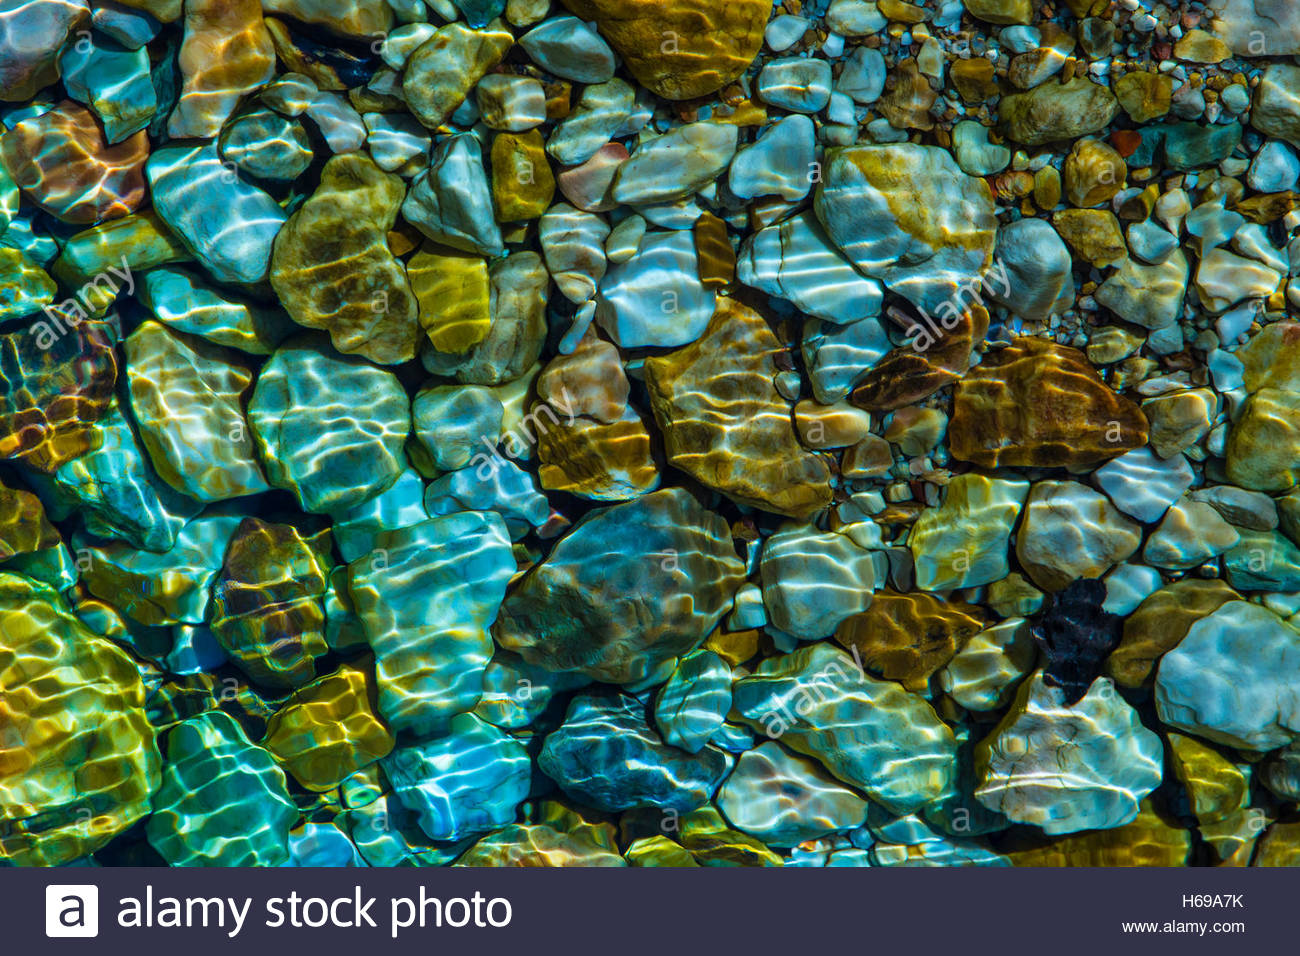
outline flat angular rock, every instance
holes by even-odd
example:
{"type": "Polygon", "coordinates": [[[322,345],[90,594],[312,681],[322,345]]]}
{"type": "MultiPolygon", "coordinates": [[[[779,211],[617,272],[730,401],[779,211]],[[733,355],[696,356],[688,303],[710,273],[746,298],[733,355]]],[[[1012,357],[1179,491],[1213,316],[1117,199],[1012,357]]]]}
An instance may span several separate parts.
{"type": "Polygon", "coordinates": [[[652,408],[663,432],[669,461],[706,484],[748,505],[796,517],[806,517],[830,503],[829,470],[825,460],[799,446],[790,418],[789,406],[773,386],[779,342],[760,316],[735,300],[721,299],[707,331],[697,343],[665,356],[646,360],[645,367],[652,408]]]}
{"type": "Polygon", "coordinates": [[[659,733],[666,743],[691,753],[699,753],[717,730],[723,725],[731,704],[732,670],[723,659],[711,651],[699,650],[683,657],[658,693],[655,701],[654,722],[659,733]]]}
{"type": "Polygon", "coordinates": [[[946,602],[924,592],[900,593],[887,589],[874,596],[869,608],[841,622],[835,633],[835,641],[852,652],[865,669],[886,679],[898,681],[908,690],[923,694],[928,688],[931,675],[946,665],[982,627],[985,618],[979,608],[958,601],[946,602]]]}
{"type": "Polygon", "coordinates": [[[85,0],[53,0],[37,4],[27,3],[8,3],[0,14],[0,102],[22,102],[31,99],[40,88],[56,81],[58,77],[57,62],[60,50],[75,29],[86,26],[91,14],[85,0]]]}
{"type": "Polygon", "coordinates": [[[496,256],[505,251],[499,227],[494,218],[492,195],[483,166],[481,147],[475,136],[465,134],[448,137],[435,150],[428,169],[415,180],[401,206],[402,217],[430,238],[454,248],[487,256],[496,256]]]}

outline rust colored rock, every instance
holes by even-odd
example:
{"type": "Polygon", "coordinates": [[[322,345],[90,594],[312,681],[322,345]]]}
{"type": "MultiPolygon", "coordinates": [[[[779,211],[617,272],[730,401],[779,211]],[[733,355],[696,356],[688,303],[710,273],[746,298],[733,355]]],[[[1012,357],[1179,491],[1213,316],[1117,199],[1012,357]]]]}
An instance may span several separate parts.
{"type": "Polygon", "coordinates": [[[866,669],[887,679],[899,681],[910,691],[925,690],[931,675],[945,666],[985,624],[984,615],[980,608],[955,601],[948,602],[925,592],[901,593],[885,590],[876,594],[866,610],[844,620],[836,630],[835,641],[855,654],[866,669]]]}
{"type": "Polygon", "coordinates": [[[652,451],[651,436],[640,414],[628,405],[616,421],[608,422],[583,417],[575,418],[571,423],[561,420],[559,424],[539,433],[537,449],[539,462],[538,481],[545,490],[563,491],[596,501],[622,501],[637,498],[658,487],[661,478],[652,451]]]}
{"type": "MultiPolygon", "coordinates": [[[[936,342],[918,321],[908,332],[919,328],[926,341],[935,342],[929,349],[919,350],[912,345],[895,348],[876,364],[850,395],[851,403],[871,411],[886,412],[917,403],[960,378],[970,367],[973,349],[984,340],[989,324],[989,314],[983,306],[972,303],[953,329],[941,333],[936,342]]],[[[923,341],[919,334],[915,342],[923,341]]]]}
{"type": "Polygon", "coordinates": [[[743,73],[758,53],[772,6],[764,0],[679,0],[670,4],[659,0],[564,0],[564,5],[584,21],[596,21],[599,30],[621,56],[633,77],[656,94],[671,100],[691,99],[715,92],[743,73]]]}
{"type": "Polygon", "coordinates": [[[831,503],[830,470],[825,458],[802,448],[793,428],[791,406],[774,388],[780,343],[761,316],[735,300],[721,297],[704,335],[694,343],[669,354],[646,359],[644,368],[652,409],[662,431],[670,462],[706,485],[746,505],[790,516],[806,517],[831,503]]]}
{"type": "Polygon", "coordinates": [[[28,199],[63,222],[89,224],[124,217],[137,210],[145,199],[144,165],[149,155],[149,139],[143,130],[110,147],[100,123],[89,109],[69,99],[43,115],[22,120],[0,138],[0,161],[28,199]]]}
{"type": "Polygon", "coordinates": [[[956,386],[953,414],[949,430],[952,457],[984,467],[1013,466],[1077,467],[1100,463],[1146,443],[1149,424],[1138,406],[1106,386],[1081,351],[1043,339],[1018,337],[1006,348],[987,354],[981,364],[966,374],[956,386]]]}
{"type": "Polygon", "coordinates": [[[208,138],[216,136],[238,105],[241,97],[270,81],[275,73],[275,51],[271,36],[263,21],[260,0],[185,0],[184,36],[177,59],[184,81],[180,99],[169,120],[167,133],[174,138],[208,138]]]}

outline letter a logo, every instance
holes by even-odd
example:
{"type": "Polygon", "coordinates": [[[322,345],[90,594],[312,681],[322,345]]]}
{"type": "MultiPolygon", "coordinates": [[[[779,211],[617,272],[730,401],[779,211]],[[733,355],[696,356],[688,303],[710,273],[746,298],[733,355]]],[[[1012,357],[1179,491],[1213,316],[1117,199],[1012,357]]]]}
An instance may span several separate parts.
{"type": "Polygon", "coordinates": [[[49,885],[46,889],[46,937],[96,937],[98,933],[98,887],[94,885],[49,885]]]}

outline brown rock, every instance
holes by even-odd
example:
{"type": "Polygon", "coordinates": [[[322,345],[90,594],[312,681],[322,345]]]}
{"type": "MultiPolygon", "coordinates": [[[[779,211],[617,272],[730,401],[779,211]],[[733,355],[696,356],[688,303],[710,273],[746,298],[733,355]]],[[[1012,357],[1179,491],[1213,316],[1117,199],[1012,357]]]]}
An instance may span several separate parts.
{"type": "Polygon", "coordinates": [[[1034,835],[1026,828],[1012,836],[1009,843],[999,848],[1019,867],[1180,867],[1186,865],[1191,848],[1192,832],[1163,819],[1146,800],[1136,820],[1121,827],[1072,834],[1049,841],[1034,835]]]}
{"type": "Polygon", "coordinates": [[[168,122],[168,134],[174,138],[210,138],[216,136],[235,110],[243,96],[270,81],[275,75],[275,51],[271,36],[263,21],[260,0],[185,0],[184,36],[178,57],[183,83],[180,99],[168,122]]]}
{"type": "Polygon", "coordinates": [[[1006,348],[990,353],[957,384],[949,434],[952,457],[989,468],[1005,465],[1069,467],[1097,464],[1146,443],[1148,428],[1146,418],[1135,404],[1111,390],[1099,377],[1082,352],[1044,339],[1018,337],[1006,348]]]}
{"type": "Polygon", "coordinates": [[[1055,214],[1052,221],[1059,234],[1074,251],[1094,266],[1101,267],[1123,261],[1127,258],[1127,248],[1117,217],[1109,209],[1066,209],[1055,214]]]}
{"type": "Polygon", "coordinates": [[[758,53],[772,6],[764,0],[677,0],[671,4],[656,0],[564,0],[564,5],[584,21],[596,21],[598,28],[622,58],[633,77],[656,94],[671,100],[691,99],[715,92],[745,71],[758,53]]]}
{"type": "Polygon", "coordinates": [[[563,419],[539,434],[537,447],[539,464],[538,479],[542,489],[566,492],[597,501],[622,501],[637,498],[657,488],[660,482],[659,470],[654,459],[651,436],[641,415],[628,405],[616,420],[609,422],[580,417],[568,421],[563,419]]]}
{"type": "Polygon", "coordinates": [[[983,102],[997,95],[999,90],[995,76],[995,68],[993,63],[985,57],[972,57],[953,62],[950,69],[950,78],[962,99],[969,103],[978,103],[983,102]]]}
{"type": "Polygon", "coordinates": [[[26,198],[63,222],[89,224],[127,216],[141,206],[145,198],[144,164],[149,154],[149,139],[143,130],[112,146],[107,143],[102,126],[90,110],[70,100],[41,115],[20,121],[0,137],[0,161],[26,198]]]}
{"type": "Polygon", "coordinates": [[[6,561],[14,556],[33,553],[60,543],[60,535],[47,518],[40,499],[28,491],[0,485],[0,561],[6,561]]]}
{"type": "Polygon", "coordinates": [[[891,78],[893,86],[876,104],[881,113],[896,129],[930,130],[934,128],[934,119],[928,112],[938,96],[928,79],[920,74],[915,58],[908,58],[898,63],[891,78]]]}
{"type": "Polygon", "coordinates": [[[836,630],[835,641],[858,656],[865,668],[887,679],[900,681],[908,690],[920,691],[925,689],[932,674],[944,667],[972,636],[984,628],[984,616],[979,608],[959,602],[946,602],[926,592],[899,593],[886,589],[875,594],[868,609],[844,620],[836,630]]]}
{"type": "Polygon", "coordinates": [[[989,315],[983,306],[972,303],[953,330],[941,331],[942,336],[935,344],[933,335],[918,321],[909,331],[920,329],[915,344],[894,349],[872,368],[864,380],[851,392],[850,401],[854,404],[872,411],[883,412],[918,403],[943,387],[957,380],[969,369],[973,348],[983,341],[988,329],[989,315]],[[929,348],[916,348],[929,343],[929,348]]]}
{"type": "Polygon", "coordinates": [[[1165,115],[1170,111],[1173,86],[1173,79],[1165,74],[1143,71],[1136,71],[1121,76],[1114,83],[1115,94],[1121,106],[1135,123],[1141,124],[1165,115]]]}
{"type": "Polygon", "coordinates": [[[668,355],[645,359],[644,370],[654,415],[661,428],[670,462],[706,485],[750,506],[796,517],[806,517],[831,503],[830,470],[825,457],[804,450],[796,437],[789,403],[779,395],[774,384],[781,345],[765,321],[749,308],[730,298],[719,298],[715,314],[701,339],[668,355]]]}
{"type": "Polygon", "coordinates": [[[1065,191],[1068,202],[1078,207],[1094,207],[1108,201],[1124,187],[1127,174],[1127,165],[1117,151],[1103,141],[1091,138],[1083,138],[1076,142],[1067,157],[1063,166],[1065,191]]]}
{"type": "Polygon", "coordinates": [[[1151,593],[1125,621],[1121,641],[1106,661],[1105,672],[1121,686],[1135,688],[1151,683],[1159,658],[1179,644],[1193,624],[1212,613],[1227,602],[1242,599],[1233,589],[1220,580],[1188,577],[1151,593]]]}

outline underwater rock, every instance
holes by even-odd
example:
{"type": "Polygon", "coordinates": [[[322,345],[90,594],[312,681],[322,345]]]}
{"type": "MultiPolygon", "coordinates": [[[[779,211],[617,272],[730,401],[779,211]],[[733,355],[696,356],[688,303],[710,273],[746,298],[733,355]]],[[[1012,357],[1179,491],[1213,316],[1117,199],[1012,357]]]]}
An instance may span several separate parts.
{"type": "Polygon", "coordinates": [[[733,684],[733,712],[748,725],[798,752],[818,759],[834,776],[859,789],[872,800],[897,813],[910,813],[947,791],[955,774],[956,743],[952,733],[925,700],[902,689],[898,684],[865,676],[846,653],[821,642],[763,661],[750,676],[733,684]]]}
{"type": "Polygon", "coordinates": [[[1064,705],[1061,692],[1050,687],[1040,673],[1023,683],[1014,704],[995,729],[976,749],[977,800],[1016,822],[1035,824],[1051,835],[1124,826],[1138,817],[1140,801],[1161,783],[1164,748],[1159,738],[1140,724],[1137,714],[1114,690],[1108,679],[1101,678],[1074,704],[1064,705]]]}
{"type": "Polygon", "coordinates": [[[773,385],[780,344],[761,317],[734,299],[721,299],[704,335],[692,345],[667,355],[646,360],[645,369],[652,409],[663,433],[669,460],[688,474],[746,505],[795,517],[807,517],[830,503],[829,469],[823,457],[802,448],[795,434],[788,405],[773,385]]]}
{"type": "Polygon", "coordinates": [[[613,52],[601,36],[579,19],[571,16],[553,16],[546,19],[520,38],[519,43],[532,61],[545,71],[561,78],[585,84],[600,84],[612,79],[616,67],[613,52]]]}
{"type": "Polygon", "coordinates": [[[786,528],[773,534],[765,541],[759,566],[763,603],[773,626],[801,640],[816,640],[831,636],[845,619],[866,609],[871,603],[877,583],[872,554],[841,533],[818,533],[812,526],[786,528]]]}
{"type": "Polygon", "coordinates": [[[248,418],[271,485],[293,492],[306,512],[328,513],[355,505],[390,486],[404,468],[403,446],[410,430],[409,398],[396,377],[357,358],[338,355],[321,338],[306,336],[293,339],[281,346],[261,370],[248,407],[248,418]]]}
{"type": "Polygon", "coordinates": [[[256,109],[238,116],[222,129],[219,142],[220,153],[223,159],[236,165],[240,170],[257,179],[276,181],[290,181],[295,179],[310,166],[314,158],[309,137],[301,122],[278,114],[268,109],[256,109]]]}
{"type": "Polygon", "coordinates": [[[1010,536],[1030,488],[1028,481],[996,479],[973,473],[955,477],[948,485],[940,507],[924,511],[913,525],[907,540],[915,565],[916,586],[924,590],[941,591],[990,583],[1005,578],[1009,571],[1010,536]]]}
{"type": "Polygon", "coordinates": [[[698,650],[681,658],[672,674],[658,692],[654,710],[655,726],[666,743],[691,753],[698,753],[723,724],[731,704],[731,669],[721,657],[709,650],[698,650]]]}
{"type": "Polygon", "coordinates": [[[289,796],[284,775],[269,752],[250,742],[236,721],[224,712],[210,711],[177,724],[167,733],[162,783],[153,801],[154,812],[144,827],[150,844],[171,866],[279,866],[288,859],[289,830],[299,815],[289,796]]]}
{"type": "Polygon", "coordinates": [[[256,355],[270,355],[280,343],[298,328],[280,308],[265,306],[253,300],[246,301],[214,287],[192,272],[181,267],[164,266],[151,269],[140,278],[138,297],[157,319],[179,332],[199,336],[217,345],[235,348],[256,355]]]}
{"type": "Polygon", "coordinates": [[[127,381],[132,413],[142,442],[159,476],[178,491],[201,502],[217,501],[268,491],[244,412],[245,395],[253,381],[253,372],[219,347],[171,330],[168,326],[152,321],[143,323],[126,339],[127,381]]]}
{"type": "Polygon", "coordinates": [[[927,690],[931,675],[946,665],[984,625],[984,615],[978,607],[955,601],[943,601],[923,592],[900,593],[885,588],[875,595],[867,609],[844,620],[835,631],[835,641],[853,653],[855,662],[874,674],[899,682],[908,690],[919,693],[927,690]]]}
{"type": "Polygon", "coordinates": [[[463,468],[485,451],[484,441],[494,450],[501,435],[504,407],[492,390],[479,386],[442,385],[422,389],[415,397],[412,408],[415,438],[423,445],[436,469],[447,471],[463,468]]]}
{"type": "Polygon", "coordinates": [[[58,866],[88,855],[150,813],[150,800],[160,784],[161,759],[145,711],[145,691],[139,671],[126,653],[79,622],[52,588],[16,574],[0,572],[0,718],[8,729],[0,749],[0,856],[16,866],[58,866]]]}
{"type": "Polygon", "coordinates": [[[487,29],[475,30],[454,22],[441,27],[409,57],[405,65],[402,84],[403,97],[414,116],[429,129],[435,130],[444,123],[483,76],[499,63],[513,44],[513,37],[501,21],[494,21],[487,29]]]}
{"type": "Polygon", "coordinates": [[[581,837],[559,832],[547,825],[527,825],[511,823],[479,840],[457,860],[456,866],[487,867],[620,867],[628,865],[618,854],[600,847],[581,837]]]}
{"type": "Polygon", "coordinates": [[[683,231],[646,233],[632,258],[609,270],[601,281],[596,299],[596,321],[619,346],[627,348],[680,346],[695,341],[705,330],[715,312],[716,295],[700,283],[697,252],[690,233],[683,231]]]}
{"type": "Polygon", "coordinates": [[[428,169],[415,180],[401,205],[402,217],[429,238],[461,250],[491,257],[505,252],[500,229],[493,216],[492,195],[483,166],[480,142],[470,134],[449,136],[436,147],[428,169]]]}
{"type": "Polygon", "coordinates": [[[737,146],[737,129],[734,125],[700,122],[678,127],[656,138],[643,142],[618,169],[613,182],[612,197],[616,202],[634,205],[661,203],[687,197],[715,180],[731,161],[737,146]]]}
{"type": "Polygon", "coordinates": [[[652,807],[687,812],[708,802],[727,771],[727,759],[721,751],[707,747],[693,755],[665,744],[646,721],[641,703],[625,694],[580,695],[571,702],[563,724],[548,736],[538,758],[538,767],[570,796],[602,811],[616,812],[639,807],[652,807]]]}
{"type": "Polygon", "coordinates": [[[1045,657],[1043,677],[1050,686],[1063,689],[1063,704],[1073,706],[1087,693],[1101,671],[1103,662],[1120,641],[1121,617],[1102,608],[1106,598],[1106,585],[1098,580],[1081,578],[1070,583],[1065,589],[1050,595],[1041,614],[1033,623],[1033,634],[1045,657]]]}
{"type": "Polygon", "coordinates": [[[84,36],[63,51],[59,63],[61,77],[70,97],[90,107],[102,123],[107,143],[115,144],[146,128],[154,116],[157,106],[156,91],[151,81],[148,51],[142,47],[130,51],[106,39],[84,36]]]}
{"type": "Polygon", "coordinates": [[[1239,600],[1240,596],[1230,587],[1221,581],[1189,577],[1171,583],[1152,593],[1124,620],[1121,641],[1106,660],[1105,671],[1119,686],[1136,687],[1149,685],[1161,657],[1181,642],[1193,623],[1210,614],[1229,601],[1239,600]]]}
{"type": "Polygon", "coordinates": [[[19,102],[30,100],[40,89],[58,79],[57,62],[61,50],[73,31],[86,26],[91,13],[84,0],[43,0],[37,4],[25,2],[7,4],[0,12],[0,102],[19,102]]]}
{"type": "Polygon", "coordinates": [[[725,520],[702,507],[686,490],[675,488],[651,493],[633,501],[592,511],[554,546],[548,558],[525,576],[508,595],[493,633],[500,645],[521,654],[526,661],[556,671],[577,671],[608,683],[636,683],[648,677],[663,663],[698,646],[730,607],[731,599],[743,579],[743,565],[735,554],[725,520]]]}
{"type": "Polygon", "coordinates": [[[1123,516],[1104,495],[1074,481],[1040,481],[1030,488],[1016,542],[1016,558],[1035,584],[1048,591],[1058,591],[1079,578],[1098,578],[1136,552],[1142,541],[1141,528],[1123,516]]]}
{"type": "Polygon", "coordinates": [[[1037,653],[1028,624],[1023,618],[1013,617],[984,629],[973,635],[938,675],[939,686],[959,704],[968,710],[981,711],[995,710],[1007,704],[1010,693],[1016,684],[1033,666],[1037,653]]]}
{"type": "Polygon", "coordinates": [[[402,264],[390,251],[387,241],[406,193],[400,177],[385,173],[361,153],[333,157],[324,167],[318,189],[285,223],[275,240],[269,279],[287,313],[300,325],[328,331],[335,348],[345,354],[356,354],[380,364],[397,364],[415,358],[418,332],[417,305],[402,264]]]}
{"type": "Polygon", "coordinates": [[[183,80],[182,93],[167,126],[168,135],[176,139],[204,139],[216,136],[237,107],[242,97],[264,85],[274,77],[275,55],[272,38],[263,21],[261,4],[256,0],[186,0],[184,8],[184,35],[177,61],[183,80]]]}

